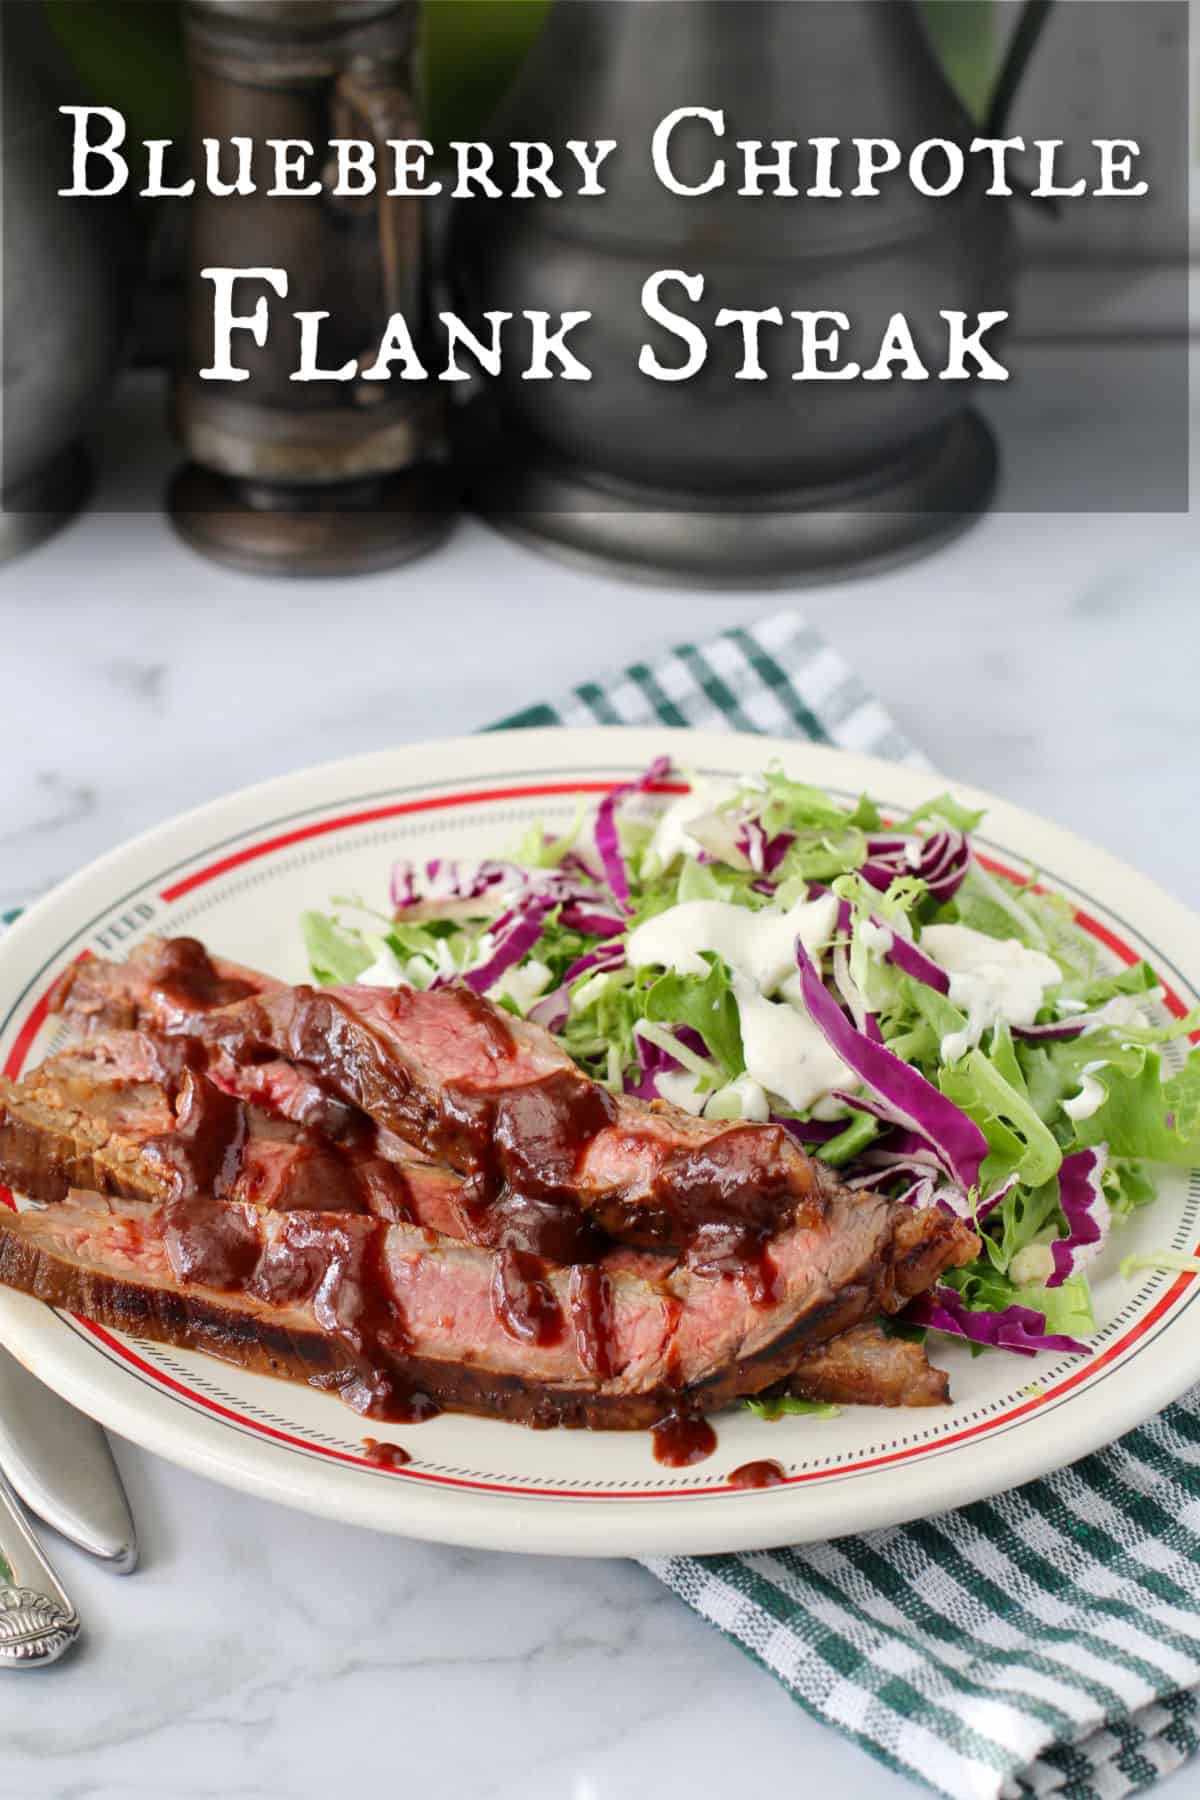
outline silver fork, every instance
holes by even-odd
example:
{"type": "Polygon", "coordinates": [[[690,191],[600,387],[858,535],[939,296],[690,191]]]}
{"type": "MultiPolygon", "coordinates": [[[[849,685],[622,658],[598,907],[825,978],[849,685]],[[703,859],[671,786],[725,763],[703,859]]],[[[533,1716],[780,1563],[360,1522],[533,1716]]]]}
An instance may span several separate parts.
{"type": "Polygon", "coordinates": [[[0,1475],[0,1668],[38,1667],[57,1660],[76,1640],[80,1631],[80,1618],[45,1556],[7,1482],[0,1475]]]}

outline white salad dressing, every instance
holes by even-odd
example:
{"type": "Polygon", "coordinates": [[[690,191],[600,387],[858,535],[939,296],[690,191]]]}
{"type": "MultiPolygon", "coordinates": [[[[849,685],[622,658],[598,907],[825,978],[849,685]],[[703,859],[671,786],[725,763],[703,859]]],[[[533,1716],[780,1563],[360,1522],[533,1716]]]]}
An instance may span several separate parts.
{"type": "Polygon", "coordinates": [[[1082,1035],[1086,1036],[1105,1027],[1147,1029],[1152,1021],[1144,1008],[1145,1003],[1162,999],[1162,989],[1138,995],[1116,995],[1102,1005],[1084,1026],[1082,1035]]]}
{"type": "Polygon", "coordinates": [[[376,961],[356,977],[356,985],[391,988],[410,985],[405,968],[387,943],[379,942],[372,946],[377,949],[376,961]]]}
{"type": "Polygon", "coordinates": [[[680,855],[695,856],[702,846],[689,834],[688,826],[710,814],[737,791],[732,783],[707,779],[694,780],[689,791],[671,801],[660,814],[643,859],[643,869],[650,876],[663,872],[680,855]]]}
{"type": "Polygon", "coordinates": [[[895,933],[892,928],[868,917],[862,917],[857,924],[857,937],[870,954],[881,960],[889,956],[895,945],[895,933]]]}
{"type": "Polygon", "coordinates": [[[920,948],[944,969],[950,978],[949,999],[968,1015],[965,1030],[945,1035],[940,1047],[943,1062],[955,1062],[977,1044],[984,1032],[998,1022],[1024,1026],[1033,1024],[1046,990],[1062,981],[1062,971],[1052,958],[1013,939],[995,939],[962,924],[929,925],[921,934],[920,948]]]}
{"type": "Polygon", "coordinates": [[[807,1013],[786,1002],[775,1002],[763,996],[744,976],[736,975],[733,980],[747,1074],[766,1091],[777,1095],[797,1112],[804,1111],[834,1088],[856,1088],[859,1081],[836,1054],[807,1013]]]}
{"type": "MultiPolygon", "coordinates": [[[[841,1122],[848,1123],[855,1115],[855,1109],[847,1105],[845,1101],[836,1098],[831,1094],[826,1094],[809,1108],[811,1119],[828,1123],[841,1122]]],[[[842,1084],[843,1091],[855,1092],[859,1084],[856,1080],[842,1084]]]]}
{"type": "Polygon", "coordinates": [[[703,976],[707,971],[701,952],[716,953],[731,971],[748,1078],[763,1094],[762,1117],[769,1109],[765,1094],[774,1094],[800,1112],[836,1087],[857,1087],[857,1080],[809,1018],[801,1003],[795,959],[796,938],[816,957],[831,943],[836,931],[839,902],[829,894],[812,901],[803,900],[784,911],[768,908],[756,912],[719,900],[686,901],[655,916],[631,932],[626,944],[627,961],[636,968],[656,964],[682,975],[703,976]],[[788,997],[777,1003],[768,996],[779,989],[788,997]]]}
{"type": "Polygon", "coordinates": [[[514,965],[504,972],[496,982],[487,990],[489,998],[497,1001],[503,997],[513,1000],[520,1008],[523,1014],[546,990],[552,978],[550,967],[536,959],[532,959],[523,965],[514,965]]]}
{"type": "Polygon", "coordinates": [[[757,1122],[766,1122],[770,1114],[770,1106],[764,1088],[748,1074],[743,1074],[711,1095],[704,1107],[705,1117],[714,1119],[737,1118],[757,1122]]]}
{"type": "Polygon", "coordinates": [[[689,1069],[657,1073],[656,1086],[659,1097],[695,1116],[702,1114],[708,1119],[766,1122],[770,1115],[770,1106],[764,1089],[747,1074],[715,1090],[689,1069]]]}
{"type": "Polygon", "coordinates": [[[1061,1101],[1062,1111],[1074,1121],[1080,1122],[1092,1117],[1107,1100],[1107,1091],[1102,1083],[1093,1077],[1107,1065],[1102,1061],[1087,1063],[1082,1071],[1080,1091],[1074,1096],[1061,1101]]]}
{"type": "Polygon", "coordinates": [[[797,937],[816,956],[832,942],[836,928],[839,902],[832,894],[810,901],[800,901],[782,913],[770,907],[757,912],[720,900],[687,900],[656,915],[630,933],[625,945],[628,962],[635,967],[658,965],[682,975],[704,976],[708,972],[700,952],[717,953],[733,974],[741,974],[764,994],[771,994],[796,969],[794,948],[797,937]]]}
{"type": "Polygon", "coordinates": [[[1010,1263],[1008,1273],[1012,1280],[1019,1285],[1031,1284],[1044,1285],[1055,1270],[1051,1243],[1044,1241],[1035,1241],[1016,1252],[1010,1263]]]}
{"type": "Polygon", "coordinates": [[[686,1068],[674,1071],[662,1071],[655,1076],[655,1086],[660,1097],[690,1114],[698,1115],[703,1111],[706,1099],[712,1090],[707,1088],[697,1076],[686,1068]]]}

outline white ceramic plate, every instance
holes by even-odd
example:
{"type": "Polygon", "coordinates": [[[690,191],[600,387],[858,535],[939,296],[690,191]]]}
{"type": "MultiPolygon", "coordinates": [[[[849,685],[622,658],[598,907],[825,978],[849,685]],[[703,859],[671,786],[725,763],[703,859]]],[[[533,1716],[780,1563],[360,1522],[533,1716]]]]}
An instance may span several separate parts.
{"type": "MultiPolygon", "coordinates": [[[[737,1408],[718,1419],[718,1452],[696,1468],[672,1472],[653,1461],[649,1434],[554,1432],[446,1415],[418,1427],[371,1428],[334,1399],[187,1352],[112,1334],[0,1289],[0,1338],[38,1377],[116,1432],[216,1480],[314,1512],[416,1537],[519,1551],[603,1554],[727,1551],[815,1539],[926,1515],[996,1492],[1071,1461],[1140,1422],[1200,1378],[1200,1324],[1195,1277],[1154,1273],[1124,1282],[1115,1271],[1119,1256],[1138,1248],[1194,1249],[1200,1232],[1200,1175],[1163,1171],[1160,1201],[1125,1228],[1095,1283],[1099,1327],[1091,1357],[980,1356],[935,1342],[934,1357],[951,1370],[953,1406],[920,1410],[847,1409],[834,1421],[794,1418],[768,1424],[737,1408]],[[787,1483],[764,1491],[732,1490],[724,1478],[741,1463],[767,1455],[785,1466],[787,1483]],[[383,1471],[363,1461],[362,1434],[373,1429],[400,1440],[414,1460],[400,1471],[383,1471]]],[[[751,773],[777,757],[790,773],[851,798],[866,788],[897,815],[945,788],[942,778],[795,742],[716,733],[598,730],[517,732],[405,748],[296,774],[196,810],[101,859],[41,902],[0,942],[0,1066],[12,1076],[42,1057],[58,1033],[45,1008],[55,977],[82,952],[121,957],[146,933],[198,935],[216,951],[294,980],[307,976],[297,915],[348,891],[384,901],[393,857],[500,853],[537,817],[551,822],[573,818],[579,794],[596,794],[668,749],[678,767],[714,774],[751,773]]],[[[954,783],[964,802],[989,808],[976,846],[998,866],[1036,866],[1047,885],[1067,895],[1115,963],[1145,956],[1160,974],[1173,1010],[1200,1002],[1200,922],[1141,876],[1049,823],[954,783]]]]}

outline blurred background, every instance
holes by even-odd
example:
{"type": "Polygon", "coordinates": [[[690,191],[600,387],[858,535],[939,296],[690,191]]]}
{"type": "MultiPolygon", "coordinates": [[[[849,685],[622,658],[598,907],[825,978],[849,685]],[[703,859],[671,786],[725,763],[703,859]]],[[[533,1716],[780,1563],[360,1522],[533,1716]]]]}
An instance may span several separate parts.
{"type": "MultiPolygon", "coordinates": [[[[125,112],[135,137],[177,135],[186,119],[187,83],[181,4],[176,0],[44,0],[53,28],[91,89],[125,112]]],[[[519,67],[544,22],[550,0],[425,0],[423,7],[422,96],[425,125],[434,139],[477,136],[519,67]]],[[[990,0],[923,0],[924,13],[949,71],[967,101],[978,109],[987,95],[997,57],[997,9],[990,0]]]]}

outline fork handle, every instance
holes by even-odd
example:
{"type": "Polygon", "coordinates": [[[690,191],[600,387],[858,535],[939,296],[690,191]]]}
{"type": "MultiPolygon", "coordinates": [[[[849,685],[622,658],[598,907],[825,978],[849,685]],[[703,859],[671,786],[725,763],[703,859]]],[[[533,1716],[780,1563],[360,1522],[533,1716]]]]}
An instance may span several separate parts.
{"type": "Polygon", "coordinates": [[[48,1562],[6,1482],[0,1476],[0,1668],[37,1667],[56,1660],[76,1641],[80,1631],[80,1619],[48,1562]]]}

